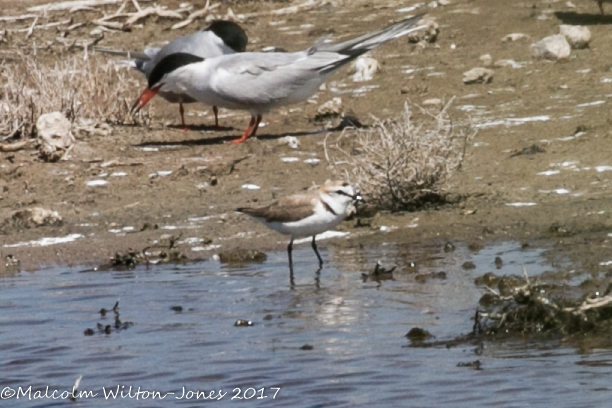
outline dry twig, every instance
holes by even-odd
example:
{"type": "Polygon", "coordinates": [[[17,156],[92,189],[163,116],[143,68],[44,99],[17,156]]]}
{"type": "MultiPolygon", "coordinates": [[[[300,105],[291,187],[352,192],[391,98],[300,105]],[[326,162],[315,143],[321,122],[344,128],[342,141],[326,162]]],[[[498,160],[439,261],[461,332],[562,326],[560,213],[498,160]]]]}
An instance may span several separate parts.
{"type": "Polygon", "coordinates": [[[4,21],[10,23],[20,20],[29,19],[35,19],[39,17],[37,14],[24,14],[26,15],[14,16],[8,16],[0,17],[0,21],[4,21]]]}
{"type": "Polygon", "coordinates": [[[33,144],[36,140],[30,139],[28,140],[23,140],[18,142],[7,144],[0,144],[0,152],[14,152],[28,147],[33,144]]]}
{"type": "Polygon", "coordinates": [[[138,11],[134,13],[123,13],[126,3],[124,3],[114,14],[105,16],[101,18],[91,21],[95,24],[106,27],[119,30],[130,30],[133,25],[140,20],[150,15],[155,14],[161,17],[180,19],[184,18],[179,12],[163,9],[159,6],[149,7],[145,9],[141,9],[138,5],[138,11]],[[124,23],[108,21],[124,17],[129,17],[124,23]]]}
{"type": "Polygon", "coordinates": [[[26,41],[33,33],[34,28],[36,25],[38,21],[38,17],[36,17],[33,22],[29,29],[28,29],[25,37],[26,41]]]}
{"type": "Polygon", "coordinates": [[[287,7],[275,10],[266,11],[250,13],[245,14],[246,18],[263,16],[266,15],[275,15],[294,14],[301,11],[317,8],[329,3],[329,0],[308,0],[298,5],[292,6],[287,7]]]}
{"type": "MultiPolygon", "coordinates": [[[[452,100],[436,115],[422,109],[423,113],[431,117],[431,122],[413,123],[409,104],[405,103],[405,110],[399,119],[383,121],[376,119],[375,125],[368,129],[346,128],[331,147],[340,157],[333,157],[329,154],[327,140],[324,145],[326,158],[337,175],[348,178],[358,185],[368,201],[379,209],[400,210],[409,209],[424,203],[428,199],[439,199],[444,189],[444,185],[457,168],[463,159],[461,147],[447,112],[452,100]]],[[[468,130],[462,133],[467,138],[474,133],[468,130]]]]}
{"type": "Polygon", "coordinates": [[[170,29],[178,29],[186,26],[190,24],[194,21],[204,16],[213,9],[219,7],[220,3],[210,6],[210,0],[207,0],[205,7],[202,9],[192,13],[188,17],[188,18],[181,22],[174,24],[170,29]]]}
{"type": "MultiPolygon", "coordinates": [[[[122,2],[125,0],[76,0],[72,1],[68,1],[49,3],[42,5],[30,7],[26,11],[33,12],[38,12],[61,11],[69,10],[73,9],[77,7],[94,7],[106,5],[117,4],[122,2]]],[[[152,1],[150,0],[140,0],[143,1],[152,1]]]]}

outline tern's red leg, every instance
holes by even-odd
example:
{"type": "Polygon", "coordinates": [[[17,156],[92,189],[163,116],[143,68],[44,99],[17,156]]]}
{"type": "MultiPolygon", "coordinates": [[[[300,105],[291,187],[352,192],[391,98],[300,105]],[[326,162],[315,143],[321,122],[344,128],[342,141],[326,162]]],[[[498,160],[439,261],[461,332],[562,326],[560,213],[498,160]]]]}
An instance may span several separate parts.
{"type": "Polygon", "coordinates": [[[185,122],[184,117],[184,108],[182,103],[179,103],[179,110],[181,117],[181,130],[186,131],[190,130],[186,126],[185,122]]]}
{"type": "Polygon", "coordinates": [[[242,142],[246,141],[249,136],[253,133],[253,129],[256,125],[256,117],[252,116],[250,120],[250,122],[247,128],[240,139],[237,139],[230,142],[230,143],[235,144],[244,143],[242,142]]]}
{"type": "Polygon", "coordinates": [[[212,107],[215,118],[215,130],[220,130],[218,119],[218,108],[215,106],[212,107]]]}

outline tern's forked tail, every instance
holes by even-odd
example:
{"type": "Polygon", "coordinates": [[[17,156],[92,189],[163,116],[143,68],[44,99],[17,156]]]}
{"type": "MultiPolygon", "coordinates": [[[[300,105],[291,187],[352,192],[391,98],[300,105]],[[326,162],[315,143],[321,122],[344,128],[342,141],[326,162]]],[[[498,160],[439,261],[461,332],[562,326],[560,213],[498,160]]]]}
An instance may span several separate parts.
{"type": "Polygon", "coordinates": [[[352,39],[336,44],[322,44],[318,41],[309,51],[310,53],[317,52],[333,52],[348,56],[348,58],[337,60],[319,69],[319,72],[324,74],[332,72],[363,54],[394,39],[404,36],[410,33],[424,28],[425,26],[414,26],[422,18],[424,13],[401,21],[393,24],[383,29],[368,33],[352,39]]]}
{"type": "Polygon", "coordinates": [[[377,31],[371,32],[340,43],[320,46],[318,50],[337,52],[342,54],[355,52],[361,50],[366,52],[394,39],[404,36],[412,32],[418,31],[426,26],[415,26],[416,23],[420,21],[425,14],[421,14],[416,16],[402,20],[377,31]]]}

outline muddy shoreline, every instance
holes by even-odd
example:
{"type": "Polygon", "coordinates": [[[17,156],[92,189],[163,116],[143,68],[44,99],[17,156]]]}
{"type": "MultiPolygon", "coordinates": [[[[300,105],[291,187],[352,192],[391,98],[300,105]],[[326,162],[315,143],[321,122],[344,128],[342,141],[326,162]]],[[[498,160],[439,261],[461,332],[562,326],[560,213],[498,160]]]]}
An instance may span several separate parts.
{"type": "MultiPolygon", "coordinates": [[[[420,211],[398,214],[380,214],[362,223],[371,226],[355,228],[355,220],[349,220],[337,229],[352,233],[347,238],[323,241],[322,246],[359,246],[369,242],[405,239],[442,245],[446,242],[484,243],[499,240],[531,241],[545,238],[592,273],[605,272],[610,248],[608,233],[612,230],[609,172],[596,167],[612,165],[609,152],[608,100],[612,87],[604,78],[611,77],[608,67],[612,52],[607,48],[608,24],[589,24],[593,37],[590,49],[573,51],[569,61],[558,63],[531,60],[529,42],[556,33],[562,21],[554,15],[553,5],[574,16],[578,23],[598,11],[589,1],[568,12],[560,2],[535,9],[523,3],[494,4],[484,1],[459,1],[427,11],[439,22],[442,31],[437,41],[422,48],[396,40],[372,53],[384,66],[368,85],[378,86],[364,93],[348,92],[364,85],[352,82],[346,68],[332,77],[314,104],[304,103],[266,115],[258,138],[238,146],[223,143],[239,136],[249,117],[243,112],[221,112],[222,125],[233,129],[222,132],[211,132],[212,116],[210,109],[194,104],[187,106],[187,121],[194,126],[188,133],[171,127],[179,122],[176,106],[154,100],[152,127],[113,126],[112,135],[80,137],[71,161],[43,164],[32,150],[0,154],[0,221],[8,220],[19,209],[41,206],[60,213],[62,225],[26,228],[5,222],[0,238],[0,254],[14,256],[25,270],[34,270],[42,265],[100,265],[119,251],[144,248],[171,235],[192,239],[178,246],[190,260],[205,259],[220,251],[242,248],[266,251],[285,249],[287,239],[232,211],[236,207],[271,203],[278,196],[294,193],[332,177],[324,157],[325,123],[313,122],[318,105],[341,95],[345,112],[354,114],[365,123],[399,115],[406,100],[418,104],[433,98],[447,99],[457,96],[450,113],[457,125],[479,124],[479,132],[469,144],[463,166],[450,181],[451,204],[420,211]],[[463,85],[462,72],[481,64],[478,56],[488,53],[496,60],[509,57],[519,62],[522,68],[497,67],[491,84],[463,85]],[[70,243],[45,246],[15,244],[75,234],[81,236],[70,243]],[[526,32],[531,40],[505,44],[500,39],[511,32],[526,32]],[[300,143],[297,150],[282,143],[283,136],[296,136],[300,143]],[[105,187],[87,187],[88,180],[109,180],[105,187]],[[515,155],[534,144],[542,148],[532,154],[515,155]],[[513,203],[536,203],[525,207],[508,206],[513,203]],[[261,187],[257,190],[246,190],[246,183],[261,187]],[[314,165],[303,161],[313,158],[321,160],[314,165]],[[285,157],[295,157],[298,161],[284,162],[285,157]],[[382,232],[380,226],[390,227],[391,232],[382,232]],[[543,176],[548,169],[559,172],[543,176]],[[472,24],[476,17],[482,24],[472,24]]],[[[383,2],[354,2],[339,9],[333,5],[292,15],[245,20],[253,51],[271,44],[291,50],[303,49],[317,38],[316,34],[333,28],[336,38],[345,38],[397,20],[399,6],[383,2]],[[308,23],[300,35],[279,35],[279,26],[296,31],[308,23]]],[[[99,45],[118,48],[127,43],[138,50],[154,39],[187,34],[194,26],[170,32],[168,20],[151,18],[138,30],[108,34],[99,45]]],[[[0,50],[7,56],[13,47],[29,50],[32,41],[43,42],[56,36],[53,31],[39,30],[29,38],[0,44],[0,50]]],[[[232,8],[237,14],[278,7],[279,3],[238,2],[232,8]]],[[[79,51],[52,51],[45,57],[51,60],[79,51]]],[[[86,36],[91,27],[85,27],[70,35],[86,36]]],[[[74,17],[75,21],[88,15],[79,11],[74,17]]]]}

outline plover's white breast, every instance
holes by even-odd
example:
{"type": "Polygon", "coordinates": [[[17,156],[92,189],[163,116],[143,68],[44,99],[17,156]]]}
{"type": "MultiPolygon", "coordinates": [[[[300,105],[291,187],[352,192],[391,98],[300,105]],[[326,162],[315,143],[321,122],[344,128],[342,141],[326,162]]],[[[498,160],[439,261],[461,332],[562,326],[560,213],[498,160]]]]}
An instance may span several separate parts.
{"type": "Polygon", "coordinates": [[[319,200],[314,208],[313,214],[307,217],[297,221],[285,222],[265,222],[268,227],[282,234],[298,237],[305,237],[319,234],[328,230],[332,229],[342,222],[345,217],[344,211],[339,213],[326,206],[319,200]]]}

